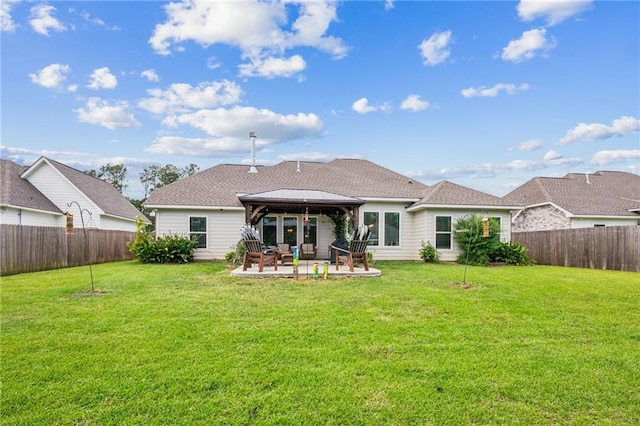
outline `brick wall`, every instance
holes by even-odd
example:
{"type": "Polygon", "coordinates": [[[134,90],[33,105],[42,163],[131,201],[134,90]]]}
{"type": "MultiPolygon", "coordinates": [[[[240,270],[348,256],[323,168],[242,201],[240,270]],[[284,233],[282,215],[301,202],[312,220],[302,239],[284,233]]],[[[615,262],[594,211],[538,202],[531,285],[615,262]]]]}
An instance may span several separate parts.
{"type": "Polygon", "coordinates": [[[562,229],[569,229],[571,226],[570,219],[565,216],[563,212],[552,206],[547,205],[545,206],[536,207],[526,209],[518,215],[512,224],[512,232],[519,232],[536,231],[562,229]]]}

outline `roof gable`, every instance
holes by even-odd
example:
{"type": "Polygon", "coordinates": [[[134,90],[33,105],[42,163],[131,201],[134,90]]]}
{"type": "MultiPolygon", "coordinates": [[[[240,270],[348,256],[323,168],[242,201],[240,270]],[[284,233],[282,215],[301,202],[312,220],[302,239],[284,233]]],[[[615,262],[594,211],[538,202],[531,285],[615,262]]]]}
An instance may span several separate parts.
{"type": "Polygon", "coordinates": [[[60,209],[26,179],[21,178],[21,175],[28,167],[20,166],[11,160],[0,160],[0,171],[1,175],[0,186],[0,203],[11,206],[20,207],[54,213],[63,214],[60,209]]]}
{"type": "Polygon", "coordinates": [[[431,187],[429,194],[416,203],[416,206],[421,205],[439,205],[482,206],[490,206],[510,208],[514,206],[503,199],[486,193],[453,183],[446,181],[442,181],[431,187]]]}
{"type": "Polygon", "coordinates": [[[51,159],[41,157],[30,167],[22,173],[22,177],[26,178],[38,168],[47,165],[58,172],[62,177],[93,202],[98,208],[102,210],[105,214],[133,220],[138,216],[142,215],[124,196],[109,183],[98,178],[87,174],[51,159]]]}
{"type": "Polygon", "coordinates": [[[571,173],[559,178],[537,177],[532,179],[514,190],[505,196],[506,200],[528,206],[552,203],[574,215],[611,216],[637,216],[632,210],[640,205],[640,176],[635,174],[617,171],[598,171],[592,174],[585,174],[571,173]]]}

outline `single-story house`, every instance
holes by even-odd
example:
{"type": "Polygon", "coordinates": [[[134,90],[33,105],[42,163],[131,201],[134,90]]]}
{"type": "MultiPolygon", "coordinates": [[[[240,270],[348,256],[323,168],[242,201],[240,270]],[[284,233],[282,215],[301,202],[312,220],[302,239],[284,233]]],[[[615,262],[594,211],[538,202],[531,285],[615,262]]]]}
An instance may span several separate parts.
{"type": "Polygon", "coordinates": [[[442,260],[455,260],[459,252],[452,235],[457,218],[473,214],[499,218],[501,225],[501,239],[509,242],[511,233],[511,211],[520,208],[497,197],[445,181],[429,186],[369,161],[357,159],[336,159],[329,162],[307,162],[285,161],[272,166],[255,166],[220,164],[155,190],[143,204],[155,212],[156,235],[178,234],[197,236],[199,241],[195,259],[223,259],[239,240],[239,232],[244,223],[251,223],[258,228],[265,244],[274,246],[282,242],[293,246],[311,242],[316,246],[318,258],[330,258],[330,245],[334,241],[332,215],[344,211],[355,225],[365,223],[372,231],[368,249],[378,260],[418,260],[422,243],[430,242],[440,251],[442,260]]]}
{"type": "Polygon", "coordinates": [[[571,173],[559,178],[543,177],[535,177],[503,197],[507,202],[524,206],[524,208],[514,213],[512,222],[513,232],[593,227],[602,226],[635,226],[640,224],[640,175],[619,171],[598,171],[591,174],[571,173]]]}
{"type": "Polygon", "coordinates": [[[144,215],[109,183],[48,158],[42,157],[30,166],[21,166],[10,160],[0,160],[1,175],[0,208],[0,223],[30,226],[42,226],[65,227],[67,223],[67,213],[71,213],[74,228],[82,229],[80,209],[84,211],[83,215],[86,228],[135,232],[136,217],[144,215]]]}

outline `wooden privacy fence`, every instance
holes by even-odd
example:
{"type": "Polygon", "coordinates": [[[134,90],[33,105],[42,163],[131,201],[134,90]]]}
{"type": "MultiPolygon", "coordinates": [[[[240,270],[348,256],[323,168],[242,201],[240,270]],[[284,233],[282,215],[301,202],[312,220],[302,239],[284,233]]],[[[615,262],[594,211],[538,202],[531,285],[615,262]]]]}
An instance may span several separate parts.
{"type": "Polygon", "coordinates": [[[66,234],[65,228],[12,225],[2,224],[0,228],[0,275],[6,276],[21,273],[84,265],[91,263],[101,263],[134,259],[126,246],[126,242],[135,240],[135,232],[88,229],[86,239],[83,229],[76,229],[73,234],[66,234]]]}
{"type": "Polygon", "coordinates": [[[640,226],[617,226],[615,227],[601,227],[512,233],[512,240],[520,242],[527,248],[532,259],[539,264],[560,266],[640,272],[640,226]]]}

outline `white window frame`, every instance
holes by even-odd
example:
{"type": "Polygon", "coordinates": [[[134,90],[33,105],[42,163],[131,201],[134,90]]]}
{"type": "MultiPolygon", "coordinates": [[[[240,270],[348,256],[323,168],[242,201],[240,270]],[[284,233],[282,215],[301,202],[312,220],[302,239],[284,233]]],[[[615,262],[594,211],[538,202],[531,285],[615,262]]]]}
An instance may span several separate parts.
{"type": "Polygon", "coordinates": [[[434,235],[435,233],[434,242],[435,248],[439,250],[452,250],[454,246],[453,243],[453,215],[434,215],[434,235]],[[449,218],[450,226],[448,231],[438,231],[437,222],[439,217],[449,218]],[[444,235],[449,234],[449,247],[438,247],[438,240],[437,235],[444,235]]]}
{"type": "Polygon", "coordinates": [[[204,235],[204,247],[196,247],[197,251],[199,249],[207,249],[208,247],[208,218],[207,216],[203,216],[189,215],[188,218],[188,231],[190,239],[193,235],[204,235]],[[205,231],[192,231],[191,226],[191,219],[194,218],[203,218],[205,223],[205,231]]]}

